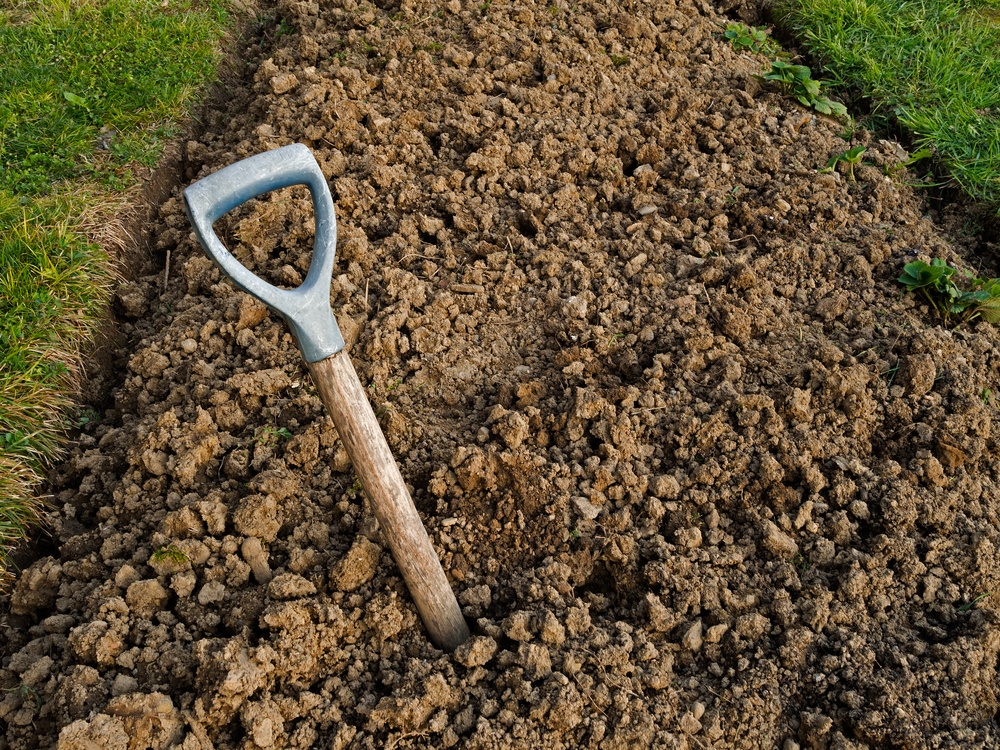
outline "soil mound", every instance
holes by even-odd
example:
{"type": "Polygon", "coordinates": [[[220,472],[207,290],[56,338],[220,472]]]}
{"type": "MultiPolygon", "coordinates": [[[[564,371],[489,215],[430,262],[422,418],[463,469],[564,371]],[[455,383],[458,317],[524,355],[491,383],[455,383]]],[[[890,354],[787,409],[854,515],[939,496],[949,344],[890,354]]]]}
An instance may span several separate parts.
{"type": "MultiPolygon", "coordinates": [[[[816,170],[846,148],[841,125],[759,87],[760,60],[733,51],[720,37],[720,10],[700,0],[619,0],[567,3],[283,1],[275,7],[273,40],[247,47],[248,79],[183,148],[186,183],[259,151],[299,141],[311,146],[335,193],[340,240],[331,300],[363,380],[475,634],[452,656],[430,645],[284,323],[227,283],[195,244],[177,192],[160,209],[155,248],[171,265],[124,285],[116,301],[132,348],[121,354],[122,385],[55,475],[52,549],[23,573],[4,605],[0,708],[0,750],[177,747],[187,750],[279,748],[923,748],[996,746],[1000,505],[995,401],[1000,333],[985,324],[948,329],[893,281],[908,258],[939,256],[996,274],[974,244],[929,218],[923,199],[879,168],[898,161],[894,145],[856,133],[868,149],[854,181],[816,170]]],[[[310,262],[312,213],[307,190],[291,188],[250,203],[216,225],[228,246],[247,267],[281,285],[299,284],[310,262]]]]}

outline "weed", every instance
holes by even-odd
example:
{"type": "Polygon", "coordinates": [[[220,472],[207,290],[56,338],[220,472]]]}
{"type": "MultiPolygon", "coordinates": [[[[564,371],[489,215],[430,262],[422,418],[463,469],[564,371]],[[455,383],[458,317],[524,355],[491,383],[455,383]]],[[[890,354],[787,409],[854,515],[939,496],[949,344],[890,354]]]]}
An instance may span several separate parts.
{"type": "Polygon", "coordinates": [[[624,55],[609,54],[609,56],[613,66],[616,68],[624,66],[629,64],[630,60],[628,56],[624,55]]]}
{"type": "Polygon", "coordinates": [[[266,426],[258,429],[255,433],[253,440],[259,444],[272,446],[286,442],[291,439],[292,435],[291,431],[284,427],[276,427],[266,426]]]}
{"type": "Polygon", "coordinates": [[[1000,322],[1000,278],[980,278],[967,271],[960,272],[939,258],[934,258],[930,264],[920,261],[914,261],[905,265],[903,273],[897,280],[911,292],[920,291],[947,323],[954,315],[962,322],[969,322],[978,318],[993,324],[1000,322]],[[958,278],[964,279],[959,285],[958,278]]]}
{"type": "Polygon", "coordinates": [[[78,428],[82,428],[90,425],[99,423],[101,420],[101,414],[97,411],[88,407],[84,407],[78,411],[75,419],[75,423],[78,428]]]}
{"type": "Polygon", "coordinates": [[[867,0],[858,3],[839,0],[775,0],[775,16],[839,81],[844,81],[872,103],[873,117],[896,129],[906,129],[918,145],[916,157],[929,148],[962,189],[1000,210],[1000,119],[995,108],[1000,87],[1000,26],[995,13],[981,13],[986,6],[996,8],[996,0],[969,3],[952,0],[867,0]]]}
{"type": "Polygon", "coordinates": [[[180,565],[187,563],[189,559],[186,553],[171,543],[170,545],[163,546],[154,551],[150,559],[154,563],[170,563],[180,565]]]}
{"type": "Polygon", "coordinates": [[[29,702],[29,698],[35,705],[35,714],[41,709],[42,703],[42,699],[35,688],[25,683],[21,683],[16,686],[9,688],[5,688],[3,692],[10,693],[16,693],[21,701],[22,705],[29,702]]]}
{"type": "Polygon", "coordinates": [[[582,534],[578,527],[574,527],[569,534],[570,539],[576,540],[580,538],[582,534]]]}
{"type": "Polygon", "coordinates": [[[843,163],[847,165],[849,179],[855,183],[854,166],[860,163],[866,149],[863,145],[859,145],[831,157],[825,168],[818,171],[821,173],[833,173],[839,163],[843,163]]]}
{"type": "Polygon", "coordinates": [[[822,94],[823,82],[815,80],[811,77],[811,71],[808,66],[795,64],[780,60],[774,60],[771,64],[771,69],[760,75],[761,79],[778,85],[786,95],[792,96],[804,106],[813,108],[822,114],[841,116],[847,116],[847,111],[845,106],[828,98],[822,94]]]}
{"type": "Polygon", "coordinates": [[[880,372],[878,376],[886,378],[886,387],[890,389],[899,370],[901,365],[898,363],[892,367],[880,372]]]}
{"type": "Polygon", "coordinates": [[[966,613],[972,610],[976,604],[993,594],[994,592],[990,591],[978,595],[970,601],[956,609],[960,613],[966,613]]]}
{"type": "Polygon", "coordinates": [[[750,26],[737,22],[732,22],[727,24],[723,35],[736,51],[748,51],[765,54],[771,57],[781,57],[787,55],[776,41],[771,37],[769,29],[750,26]]]}
{"type": "Polygon", "coordinates": [[[353,481],[350,487],[346,490],[346,494],[353,498],[359,496],[363,491],[363,484],[359,477],[355,476],[353,481]]]}

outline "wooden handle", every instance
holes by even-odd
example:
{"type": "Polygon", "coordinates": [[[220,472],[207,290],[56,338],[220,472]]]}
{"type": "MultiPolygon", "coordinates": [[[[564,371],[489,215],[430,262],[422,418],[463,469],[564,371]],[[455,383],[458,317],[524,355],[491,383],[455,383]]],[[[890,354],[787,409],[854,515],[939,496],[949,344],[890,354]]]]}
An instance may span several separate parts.
{"type": "Polygon", "coordinates": [[[347,352],[343,350],[327,358],[307,365],[370,501],[375,515],[431,638],[439,647],[451,651],[469,638],[468,627],[404,482],[347,352]]]}

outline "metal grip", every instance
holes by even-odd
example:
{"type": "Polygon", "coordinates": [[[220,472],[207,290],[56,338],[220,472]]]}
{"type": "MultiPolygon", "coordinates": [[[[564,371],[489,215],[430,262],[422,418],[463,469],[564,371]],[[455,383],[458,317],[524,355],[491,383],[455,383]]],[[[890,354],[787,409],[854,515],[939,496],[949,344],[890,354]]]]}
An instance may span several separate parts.
{"type": "Polygon", "coordinates": [[[282,315],[295,335],[305,360],[311,363],[325,359],[343,349],[344,341],[330,307],[329,295],[336,248],[336,222],[333,201],[325,178],[310,150],[303,144],[294,144],[244,159],[198,181],[184,190],[185,205],[196,235],[204,250],[236,285],[282,315]],[[226,213],[247,201],[270,191],[299,184],[307,185],[312,196],[315,218],[315,235],[314,250],[306,280],[294,290],[279,289],[250,272],[228,251],[213,230],[213,223],[226,213]]]}

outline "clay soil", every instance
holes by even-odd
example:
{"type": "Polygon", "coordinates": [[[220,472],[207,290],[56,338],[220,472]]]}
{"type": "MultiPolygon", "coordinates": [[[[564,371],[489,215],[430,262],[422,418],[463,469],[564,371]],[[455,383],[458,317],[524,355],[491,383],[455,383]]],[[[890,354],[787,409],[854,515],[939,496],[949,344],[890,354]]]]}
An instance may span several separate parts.
{"type": "MultiPolygon", "coordinates": [[[[284,322],[227,283],[194,242],[177,188],[160,208],[147,264],[120,290],[115,305],[125,341],[110,391],[52,478],[51,535],[1,604],[0,750],[342,748],[981,748],[997,746],[1000,560],[997,410],[1000,334],[988,324],[949,326],[894,281],[905,261],[936,256],[996,276],[995,246],[970,231],[970,215],[917,193],[881,168],[899,163],[896,145],[859,130],[868,163],[850,178],[816,171],[845,147],[842,125],[760,86],[761,57],[734,52],[718,33],[728,11],[755,21],[754,10],[675,0],[534,3],[410,0],[269,3],[237,53],[244,73],[205,114],[202,130],[181,147],[182,186],[250,154],[299,141],[312,147],[337,201],[340,244],[331,300],[360,374],[474,634],[452,655],[431,645],[284,322]]],[[[216,225],[228,246],[252,270],[286,287],[300,283],[311,257],[312,211],[307,191],[295,187],[244,205],[216,225]]]]}

